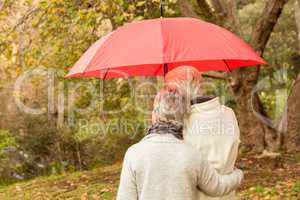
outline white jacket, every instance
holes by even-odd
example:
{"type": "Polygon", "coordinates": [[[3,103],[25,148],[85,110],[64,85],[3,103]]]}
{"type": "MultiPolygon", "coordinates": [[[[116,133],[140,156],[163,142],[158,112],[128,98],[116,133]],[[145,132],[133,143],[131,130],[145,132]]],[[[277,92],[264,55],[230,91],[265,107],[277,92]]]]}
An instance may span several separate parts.
{"type": "MultiPolygon", "coordinates": [[[[189,117],[186,128],[184,132],[184,137],[186,142],[192,145],[201,151],[201,156],[204,156],[214,167],[220,174],[227,174],[233,171],[238,152],[238,148],[240,141],[240,134],[238,124],[233,110],[225,106],[220,104],[219,98],[215,98],[206,102],[198,104],[194,104],[191,109],[191,114],[189,117]]],[[[232,200],[236,199],[235,193],[233,192],[228,195],[222,197],[214,198],[208,196],[203,193],[200,194],[200,200],[232,200]]]]}
{"type": "Polygon", "coordinates": [[[215,169],[204,159],[200,156],[198,151],[190,145],[186,144],[183,140],[179,140],[170,134],[149,134],[142,141],[129,148],[125,156],[121,176],[119,188],[117,196],[117,200],[195,200],[199,199],[199,194],[197,186],[203,191],[214,196],[218,196],[226,194],[235,189],[240,185],[243,175],[240,170],[236,170],[232,173],[227,175],[219,175],[215,169]]]}

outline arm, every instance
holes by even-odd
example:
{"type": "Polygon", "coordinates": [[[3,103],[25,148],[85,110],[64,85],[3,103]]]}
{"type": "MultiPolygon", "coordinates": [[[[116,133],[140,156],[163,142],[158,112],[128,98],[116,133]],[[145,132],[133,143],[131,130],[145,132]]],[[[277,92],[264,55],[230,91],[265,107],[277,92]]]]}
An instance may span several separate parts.
{"type": "Polygon", "coordinates": [[[133,171],[132,172],[131,164],[129,158],[129,151],[127,151],[126,155],[125,155],[122,169],[119,187],[117,196],[117,200],[136,200],[138,199],[137,188],[135,179],[135,175],[133,171]]]}
{"type": "Polygon", "coordinates": [[[234,135],[236,138],[236,142],[235,142],[233,147],[232,150],[233,158],[235,159],[234,162],[235,162],[238,156],[239,147],[240,141],[240,131],[237,119],[235,114],[233,110],[232,112],[232,118],[234,130],[234,135]]]}
{"type": "Polygon", "coordinates": [[[231,110],[231,118],[233,123],[234,133],[238,139],[239,141],[240,139],[240,131],[238,122],[235,114],[233,110],[231,110]]]}
{"type": "Polygon", "coordinates": [[[228,152],[226,155],[225,153],[224,166],[227,166],[224,171],[221,172],[224,173],[229,173],[232,171],[238,156],[239,147],[240,141],[240,132],[237,120],[233,110],[231,109],[229,109],[228,114],[228,123],[227,125],[229,128],[225,130],[230,132],[229,133],[225,132],[225,134],[229,134],[228,139],[230,146],[228,146],[228,152]]]}
{"type": "Polygon", "coordinates": [[[243,177],[243,173],[242,171],[237,169],[235,170],[230,174],[226,175],[222,175],[218,174],[216,170],[207,162],[209,161],[201,160],[200,163],[200,167],[198,177],[198,185],[199,189],[208,195],[213,197],[217,196],[221,196],[225,195],[234,190],[241,184],[243,177]]]}

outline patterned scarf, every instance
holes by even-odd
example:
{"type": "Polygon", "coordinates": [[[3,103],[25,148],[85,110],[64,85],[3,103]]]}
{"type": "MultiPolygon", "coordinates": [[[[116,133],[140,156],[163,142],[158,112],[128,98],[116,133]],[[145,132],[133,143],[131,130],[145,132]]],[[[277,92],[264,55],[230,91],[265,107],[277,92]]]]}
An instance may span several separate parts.
{"type": "Polygon", "coordinates": [[[183,138],[183,128],[182,124],[179,123],[175,121],[158,121],[152,125],[149,129],[147,133],[147,135],[152,134],[171,134],[177,138],[178,139],[182,140],[183,138]]]}

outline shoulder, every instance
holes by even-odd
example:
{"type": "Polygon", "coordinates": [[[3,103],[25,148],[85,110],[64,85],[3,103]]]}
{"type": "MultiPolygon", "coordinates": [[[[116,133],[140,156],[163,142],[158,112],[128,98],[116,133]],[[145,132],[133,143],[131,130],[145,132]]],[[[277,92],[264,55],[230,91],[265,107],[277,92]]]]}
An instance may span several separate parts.
{"type": "Polygon", "coordinates": [[[234,135],[238,135],[238,138],[240,133],[239,128],[238,121],[235,113],[233,109],[224,105],[221,107],[223,107],[225,119],[226,120],[228,121],[230,125],[229,130],[234,131],[234,135]]]}
{"type": "Polygon", "coordinates": [[[235,117],[236,116],[234,110],[231,108],[225,105],[222,105],[221,108],[222,112],[223,112],[228,116],[235,117]]]}
{"type": "Polygon", "coordinates": [[[138,152],[139,144],[140,143],[136,143],[136,144],[131,145],[127,150],[124,157],[124,160],[130,160],[130,159],[135,157],[137,152],[138,152]]]}
{"type": "Polygon", "coordinates": [[[141,148],[141,142],[138,142],[132,145],[127,149],[126,154],[133,154],[138,151],[139,148],[141,148]]]}
{"type": "Polygon", "coordinates": [[[142,138],[140,141],[130,146],[127,150],[125,156],[132,156],[130,157],[136,156],[140,154],[142,153],[140,152],[144,152],[147,149],[145,141],[142,138]]]}
{"type": "Polygon", "coordinates": [[[221,109],[225,111],[230,113],[234,113],[233,109],[225,105],[221,105],[221,109]]]}

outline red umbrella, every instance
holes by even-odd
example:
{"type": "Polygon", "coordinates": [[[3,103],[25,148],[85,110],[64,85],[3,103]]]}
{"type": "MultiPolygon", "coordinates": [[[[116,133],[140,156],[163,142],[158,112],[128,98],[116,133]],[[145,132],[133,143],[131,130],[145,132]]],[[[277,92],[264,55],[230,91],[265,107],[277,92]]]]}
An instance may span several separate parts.
{"type": "Polygon", "coordinates": [[[232,33],[225,29],[216,25],[192,18],[160,18],[130,23],[121,27],[97,41],[87,50],[70,71],[66,77],[97,77],[105,79],[129,75],[130,76],[136,76],[140,75],[147,76],[156,76],[163,75],[168,71],[182,65],[190,65],[195,67],[200,71],[219,70],[230,71],[241,67],[266,63],[263,59],[259,57],[251,47],[241,39],[232,33]]]}

